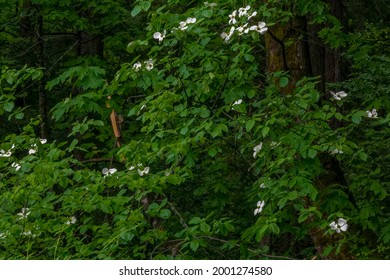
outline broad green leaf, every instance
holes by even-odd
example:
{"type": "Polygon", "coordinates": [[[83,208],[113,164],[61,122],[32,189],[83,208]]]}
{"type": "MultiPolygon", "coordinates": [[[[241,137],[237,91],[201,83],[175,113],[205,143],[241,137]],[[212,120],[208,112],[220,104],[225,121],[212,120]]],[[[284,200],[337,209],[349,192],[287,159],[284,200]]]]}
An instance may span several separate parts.
{"type": "Polygon", "coordinates": [[[147,11],[148,11],[151,5],[151,2],[149,1],[143,1],[142,3],[141,1],[141,6],[142,10],[147,11]]]}
{"type": "Polygon", "coordinates": [[[194,225],[198,224],[203,220],[199,217],[196,217],[192,218],[189,222],[189,224],[194,224],[194,225]]]}
{"type": "Polygon", "coordinates": [[[137,5],[136,5],[131,12],[131,16],[134,17],[138,15],[141,11],[142,10],[141,6],[137,5]]]}
{"type": "Polygon", "coordinates": [[[5,103],[4,102],[3,107],[6,112],[10,112],[12,111],[14,107],[14,103],[11,101],[5,103]]]}
{"type": "Polygon", "coordinates": [[[197,240],[193,240],[192,242],[191,240],[190,247],[194,252],[196,252],[199,246],[199,241],[197,240]]]}
{"type": "Polygon", "coordinates": [[[160,217],[164,219],[169,219],[171,215],[171,210],[167,209],[162,209],[159,214],[160,217]]]}
{"type": "Polygon", "coordinates": [[[184,127],[180,130],[180,134],[182,135],[186,135],[188,131],[188,127],[184,127]]]}
{"type": "Polygon", "coordinates": [[[247,121],[246,124],[246,131],[248,132],[252,129],[255,124],[255,120],[253,119],[251,119],[247,121]]]}
{"type": "Polygon", "coordinates": [[[309,158],[313,158],[312,159],[316,157],[317,153],[317,150],[313,149],[309,149],[308,152],[308,154],[307,154],[309,158]]]}
{"type": "Polygon", "coordinates": [[[281,77],[279,81],[279,83],[280,87],[284,88],[285,87],[288,85],[289,81],[290,80],[286,77],[281,77]]]}
{"type": "Polygon", "coordinates": [[[270,129],[268,128],[270,127],[265,126],[267,127],[263,127],[261,132],[264,139],[268,134],[270,129]]]}

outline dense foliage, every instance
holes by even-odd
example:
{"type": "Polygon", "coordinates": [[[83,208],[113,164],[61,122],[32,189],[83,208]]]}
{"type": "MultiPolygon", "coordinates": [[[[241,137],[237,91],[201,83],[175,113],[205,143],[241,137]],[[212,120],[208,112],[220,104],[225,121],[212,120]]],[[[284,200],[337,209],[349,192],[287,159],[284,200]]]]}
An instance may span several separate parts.
{"type": "Polygon", "coordinates": [[[335,13],[333,1],[286,0],[280,1],[157,1],[87,0],[81,4],[77,1],[14,0],[1,2],[0,40],[4,46],[1,50],[0,145],[0,259],[260,259],[274,258],[309,259],[388,259],[390,244],[389,171],[390,75],[389,15],[382,12],[376,21],[355,18],[356,7],[345,0],[344,19],[335,13]],[[343,78],[327,79],[329,72],[316,73],[322,63],[314,60],[317,45],[323,45],[322,55],[339,54],[340,62],[334,66],[343,78]],[[297,50],[306,43],[312,53],[311,67],[296,69],[291,65],[304,65],[304,59],[297,50]],[[294,23],[304,20],[305,30],[295,30],[294,23]],[[272,42],[279,45],[281,51],[275,51],[272,42]]]}

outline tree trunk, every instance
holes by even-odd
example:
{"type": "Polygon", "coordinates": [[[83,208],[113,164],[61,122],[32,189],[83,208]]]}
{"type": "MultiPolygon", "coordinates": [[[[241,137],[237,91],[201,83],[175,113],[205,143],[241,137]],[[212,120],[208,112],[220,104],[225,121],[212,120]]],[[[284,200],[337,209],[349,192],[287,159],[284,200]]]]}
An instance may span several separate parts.
{"type": "MultiPolygon", "coordinates": [[[[324,45],[320,40],[317,34],[322,27],[318,25],[310,26],[306,17],[298,17],[291,19],[286,25],[277,24],[268,30],[265,37],[265,41],[267,53],[267,64],[269,72],[288,71],[291,80],[288,86],[280,89],[284,94],[289,94],[294,91],[296,83],[305,76],[321,76],[320,90],[325,91],[327,82],[337,82],[341,80],[340,54],[339,50],[332,49],[324,45]]],[[[323,173],[316,178],[315,183],[319,192],[331,184],[335,184],[346,185],[344,177],[337,160],[333,157],[324,154],[319,156],[323,169],[323,173]]],[[[325,248],[333,241],[323,235],[323,230],[314,227],[311,232],[311,236],[312,242],[319,255],[322,255],[325,248]]],[[[340,1],[333,0],[329,1],[332,11],[336,16],[341,14],[341,5],[340,1]]],[[[352,258],[340,252],[339,256],[330,254],[328,258],[352,258]]]]}

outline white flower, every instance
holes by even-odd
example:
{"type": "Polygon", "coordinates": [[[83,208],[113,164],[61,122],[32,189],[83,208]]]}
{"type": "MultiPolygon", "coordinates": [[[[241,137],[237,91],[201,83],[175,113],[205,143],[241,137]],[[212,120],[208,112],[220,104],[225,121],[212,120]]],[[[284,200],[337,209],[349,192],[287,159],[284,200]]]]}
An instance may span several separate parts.
{"type": "Polygon", "coordinates": [[[332,91],[330,91],[331,94],[335,100],[340,100],[348,95],[346,94],[348,93],[343,92],[345,91],[340,91],[335,93],[332,91]]]}
{"type": "Polygon", "coordinates": [[[74,224],[75,224],[77,220],[75,216],[73,216],[70,218],[71,219],[66,222],[67,225],[74,224]]]}
{"type": "Polygon", "coordinates": [[[149,71],[152,70],[154,66],[153,64],[153,60],[152,59],[148,59],[150,60],[144,61],[145,66],[146,64],[145,68],[149,71]]]}
{"type": "Polygon", "coordinates": [[[240,17],[248,15],[247,14],[247,12],[250,8],[249,4],[248,6],[247,6],[244,8],[239,8],[238,12],[238,16],[240,17]]]}
{"type": "Polygon", "coordinates": [[[164,33],[156,32],[153,34],[153,38],[159,41],[159,42],[163,41],[163,40],[165,37],[167,32],[166,31],[165,29],[163,32],[164,33]]]}
{"type": "Polygon", "coordinates": [[[373,111],[366,111],[367,117],[370,118],[376,118],[378,117],[377,112],[377,111],[374,107],[374,109],[371,110],[373,111]]]}
{"type": "Polygon", "coordinates": [[[181,21],[179,24],[179,29],[182,30],[186,30],[188,27],[186,22],[185,21],[181,21]]]}
{"type": "Polygon", "coordinates": [[[233,34],[235,30],[235,28],[236,27],[232,26],[229,32],[229,34],[226,34],[224,31],[221,35],[221,37],[226,41],[224,42],[228,42],[233,34]]]}
{"type": "Polygon", "coordinates": [[[104,176],[105,177],[113,174],[118,170],[114,168],[107,169],[109,168],[104,168],[103,167],[102,172],[104,176]]]}
{"type": "Polygon", "coordinates": [[[132,68],[136,70],[134,71],[139,71],[139,70],[142,66],[142,65],[139,61],[135,63],[134,64],[132,68]]]}
{"type": "Polygon", "coordinates": [[[150,169],[149,167],[145,167],[145,169],[143,170],[138,169],[138,174],[141,176],[148,174],[150,169]]]}
{"type": "Polygon", "coordinates": [[[192,24],[196,22],[196,18],[187,18],[186,21],[187,24],[192,23],[192,24]]]}
{"type": "Polygon", "coordinates": [[[260,186],[260,188],[266,188],[265,184],[263,183],[261,183],[260,186]]]}
{"type": "Polygon", "coordinates": [[[343,151],[336,149],[332,150],[330,153],[331,155],[338,154],[343,154],[343,151]]]}
{"type": "Polygon", "coordinates": [[[0,233],[0,239],[4,239],[6,236],[6,234],[4,233],[0,233]]]}
{"type": "Polygon", "coordinates": [[[257,203],[257,207],[254,211],[254,215],[256,215],[260,213],[260,211],[261,213],[265,204],[265,202],[263,201],[258,201],[257,203]]]}
{"type": "Polygon", "coordinates": [[[253,152],[253,157],[256,158],[257,153],[260,152],[260,151],[262,148],[263,143],[261,141],[261,143],[253,148],[254,154],[253,152]]]}
{"type": "Polygon", "coordinates": [[[14,162],[10,165],[15,168],[16,172],[17,171],[22,167],[17,163],[14,162]]]}
{"type": "Polygon", "coordinates": [[[328,225],[330,226],[332,230],[334,230],[338,233],[340,233],[342,231],[347,231],[348,227],[347,221],[345,219],[341,218],[339,218],[337,224],[334,220],[331,224],[328,225]]]}
{"type": "Polygon", "coordinates": [[[236,101],[232,104],[234,105],[238,105],[242,103],[242,99],[240,99],[236,101]]]}
{"type": "Polygon", "coordinates": [[[188,28],[187,24],[195,23],[197,21],[196,18],[192,18],[190,17],[185,20],[187,21],[181,21],[179,24],[179,25],[178,29],[182,30],[186,30],[188,28]]]}
{"type": "Polygon", "coordinates": [[[47,143],[47,139],[40,139],[41,144],[46,144],[47,143]]]}
{"type": "MultiPolygon", "coordinates": [[[[244,24],[244,25],[239,27],[236,29],[239,33],[239,35],[242,35],[244,32],[244,30],[248,23],[244,24]]],[[[249,32],[249,29],[248,30],[249,32]]]]}
{"type": "Polygon", "coordinates": [[[0,157],[9,157],[13,154],[12,153],[9,149],[6,153],[4,150],[0,150],[0,157]]]}
{"type": "Polygon", "coordinates": [[[35,154],[37,151],[36,144],[33,144],[29,150],[29,154],[35,154]]]}
{"type": "Polygon", "coordinates": [[[250,15],[248,15],[248,20],[251,20],[249,19],[257,15],[257,12],[255,11],[250,15]]]}
{"type": "Polygon", "coordinates": [[[27,235],[25,236],[30,235],[32,234],[31,230],[27,230],[29,231],[25,231],[21,234],[23,235],[27,235]]]}
{"type": "Polygon", "coordinates": [[[28,215],[32,212],[28,210],[30,209],[28,208],[22,208],[20,213],[16,214],[21,217],[18,218],[20,219],[24,219],[28,217],[28,215]]]}
{"type": "Polygon", "coordinates": [[[249,30],[254,31],[256,31],[262,34],[264,34],[268,29],[268,27],[266,27],[266,23],[264,22],[259,22],[258,25],[251,26],[249,29],[249,30]]]}
{"type": "Polygon", "coordinates": [[[129,169],[131,171],[135,169],[135,167],[134,166],[130,166],[129,169]]]}
{"type": "Polygon", "coordinates": [[[236,10],[232,12],[233,13],[229,15],[230,20],[229,21],[229,25],[236,24],[236,22],[237,22],[235,18],[236,16],[237,11],[236,10]]]}

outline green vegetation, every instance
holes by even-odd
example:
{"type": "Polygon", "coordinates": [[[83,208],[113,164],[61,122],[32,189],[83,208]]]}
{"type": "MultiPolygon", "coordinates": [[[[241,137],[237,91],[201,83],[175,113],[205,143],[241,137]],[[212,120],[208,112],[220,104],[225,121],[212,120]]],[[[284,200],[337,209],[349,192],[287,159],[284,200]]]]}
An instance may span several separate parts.
{"type": "Polygon", "coordinates": [[[77,1],[14,0],[0,2],[0,68],[0,259],[386,259],[390,258],[390,125],[390,58],[389,31],[390,13],[386,14],[386,1],[340,1],[336,0],[198,1],[159,0],[151,1],[97,0],[77,1]]]}

